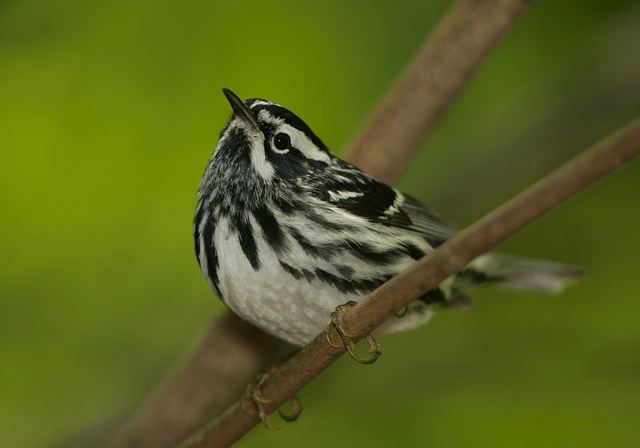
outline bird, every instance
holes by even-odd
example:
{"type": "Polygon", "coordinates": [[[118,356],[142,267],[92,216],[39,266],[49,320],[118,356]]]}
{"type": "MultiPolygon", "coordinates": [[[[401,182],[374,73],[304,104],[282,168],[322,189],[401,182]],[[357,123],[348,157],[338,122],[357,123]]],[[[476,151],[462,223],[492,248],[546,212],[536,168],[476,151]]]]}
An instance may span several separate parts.
{"type": "MultiPolygon", "coordinates": [[[[277,103],[257,98],[243,100],[229,89],[222,89],[233,111],[207,164],[198,190],[193,229],[196,257],[205,278],[218,297],[238,316],[268,333],[299,347],[307,344],[332,322],[336,324],[336,312],[361,300],[370,292],[432,252],[456,233],[455,228],[416,199],[378,180],[331,153],[325,144],[300,117],[277,103]]],[[[559,292],[573,280],[584,275],[581,268],[554,262],[490,253],[478,257],[463,269],[392,317],[376,331],[376,335],[384,335],[412,329],[426,323],[437,309],[467,302],[469,290],[483,285],[494,284],[546,294],[559,292]]]]}

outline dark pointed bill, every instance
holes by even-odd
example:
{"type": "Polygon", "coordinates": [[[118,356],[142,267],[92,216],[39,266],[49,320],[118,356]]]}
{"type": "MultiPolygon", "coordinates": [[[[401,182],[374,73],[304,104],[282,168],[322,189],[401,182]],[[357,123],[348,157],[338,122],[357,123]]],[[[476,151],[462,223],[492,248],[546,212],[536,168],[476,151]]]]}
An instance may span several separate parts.
{"type": "Polygon", "coordinates": [[[252,112],[236,94],[229,89],[223,88],[222,90],[224,94],[229,102],[233,110],[235,115],[243,120],[247,124],[252,127],[256,131],[260,131],[256,120],[252,112]]]}

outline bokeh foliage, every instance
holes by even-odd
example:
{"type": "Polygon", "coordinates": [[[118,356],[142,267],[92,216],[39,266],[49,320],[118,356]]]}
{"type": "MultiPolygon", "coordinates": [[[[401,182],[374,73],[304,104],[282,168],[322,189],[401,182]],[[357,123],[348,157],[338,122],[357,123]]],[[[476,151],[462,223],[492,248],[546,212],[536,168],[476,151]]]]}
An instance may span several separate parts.
{"type": "MultiPolygon", "coordinates": [[[[309,2],[219,1],[154,2],[150,1],[6,0],[0,3],[0,436],[0,445],[10,447],[97,446],[183,355],[224,307],[210,292],[198,271],[192,251],[191,226],[197,183],[229,111],[219,88],[228,86],[244,96],[268,97],[297,111],[333,149],[343,145],[449,5],[448,1],[309,2]]],[[[472,311],[441,313],[430,325],[415,332],[383,340],[384,355],[376,367],[362,367],[343,359],[300,395],[307,408],[302,419],[277,435],[255,430],[238,446],[390,446],[592,447],[637,445],[640,408],[640,295],[637,282],[640,247],[640,165],[635,163],[590,189],[505,244],[501,250],[581,264],[590,277],[561,297],[551,299],[494,290],[479,291],[472,311]]],[[[562,1],[538,0],[477,74],[399,185],[434,206],[462,227],[640,112],[640,8],[636,1],[562,1]]]]}

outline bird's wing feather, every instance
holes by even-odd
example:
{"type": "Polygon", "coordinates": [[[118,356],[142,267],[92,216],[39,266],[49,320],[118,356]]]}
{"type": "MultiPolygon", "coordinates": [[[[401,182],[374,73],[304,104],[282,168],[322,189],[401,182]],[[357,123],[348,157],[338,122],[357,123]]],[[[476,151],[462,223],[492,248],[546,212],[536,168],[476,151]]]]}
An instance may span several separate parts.
{"type": "Polygon", "coordinates": [[[427,236],[432,240],[432,246],[435,247],[454,236],[456,232],[455,228],[444,220],[440,215],[426,207],[416,199],[404,193],[405,201],[402,208],[412,221],[412,228],[421,233],[427,236]]]}
{"type": "Polygon", "coordinates": [[[350,213],[373,222],[402,229],[421,234],[434,248],[449,238],[456,232],[436,214],[424,207],[419,201],[396,190],[376,180],[354,168],[348,172],[341,172],[345,176],[323,184],[321,188],[315,188],[316,194],[321,195],[323,199],[350,213]]]}

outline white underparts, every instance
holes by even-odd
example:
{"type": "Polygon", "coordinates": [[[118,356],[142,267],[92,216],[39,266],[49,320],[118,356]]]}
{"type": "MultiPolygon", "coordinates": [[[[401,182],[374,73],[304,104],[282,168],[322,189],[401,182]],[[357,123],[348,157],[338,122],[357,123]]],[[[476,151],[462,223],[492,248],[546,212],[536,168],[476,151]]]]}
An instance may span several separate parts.
{"type": "MultiPolygon", "coordinates": [[[[306,250],[294,239],[288,229],[292,228],[304,234],[312,245],[319,247],[349,236],[348,232],[328,232],[320,225],[308,219],[303,214],[283,215],[275,211],[275,217],[282,226],[286,241],[285,248],[278,253],[268,244],[260,227],[253,217],[249,217],[251,232],[256,244],[260,268],[254,269],[241,248],[237,232],[225,217],[216,224],[214,240],[218,255],[219,267],[218,272],[219,288],[227,305],[238,315],[268,332],[299,346],[306,344],[318,334],[328,324],[331,312],[339,305],[351,300],[358,301],[367,293],[346,293],[316,276],[319,269],[337,277],[351,276],[355,279],[377,278],[402,272],[415,261],[407,255],[390,265],[381,265],[363,259],[348,251],[338,251],[329,259],[320,258],[306,250]],[[283,267],[282,263],[301,272],[302,268],[314,274],[311,279],[295,277],[283,267]],[[345,275],[345,269],[353,273],[345,275]]],[[[322,211],[332,221],[359,226],[358,239],[376,250],[384,251],[396,247],[398,238],[406,240],[426,251],[430,250],[426,242],[417,235],[396,235],[397,230],[389,227],[363,221],[336,208],[322,211]]],[[[408,314],[400,318],[392,318],[382,331],[386,334],[413,328],[427,321],[432,314],[422,302],[416,302],[408,314]]]]}

